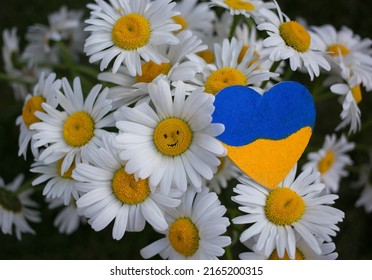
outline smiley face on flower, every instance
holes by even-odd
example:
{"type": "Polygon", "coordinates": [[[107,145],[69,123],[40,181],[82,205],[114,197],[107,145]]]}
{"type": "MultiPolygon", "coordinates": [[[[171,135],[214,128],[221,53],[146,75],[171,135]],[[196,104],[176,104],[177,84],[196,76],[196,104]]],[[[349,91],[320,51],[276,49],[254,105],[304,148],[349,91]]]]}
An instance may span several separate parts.
{"type": "Polygon", "coordinates": [[[225,147],[214,137],[223,132],[224,128],[222,124],[211,123],[212,119],[211,114],[214,109],[214,96],[203,92],[199,88],[187,96],[185,84],[181,82],[177,83],[175,89],[171,89],[169,83],[165,80],[160,80],[149,85],[149,95],[154,107],[150,107],[149,103],[143,103],[132,108],[128,107],[122,107],[114,113],[119,134],[116,138],[116,145],[120,152],[120,159],[128,161],[125,168],[127,172],[143,179],[149,178],[150,187],[152,191],[159,187],[161,192],[167,194],[170,190],[171,186],[184,192],[189,184],[197,190],[201,190],[202,178],[210,180],[220,163],[219,157],[226,155],[225,147]]]}
{"type": "Polygon", "coordinates": [[[154,132],[154,141],[157,148],[164,154],[171,156],[178,155],[182,153],[187,150],[191,143],[192,139],[192,132],[188,124],[180,119],[174,118],[169,118],[159,123],[154,132]]]}

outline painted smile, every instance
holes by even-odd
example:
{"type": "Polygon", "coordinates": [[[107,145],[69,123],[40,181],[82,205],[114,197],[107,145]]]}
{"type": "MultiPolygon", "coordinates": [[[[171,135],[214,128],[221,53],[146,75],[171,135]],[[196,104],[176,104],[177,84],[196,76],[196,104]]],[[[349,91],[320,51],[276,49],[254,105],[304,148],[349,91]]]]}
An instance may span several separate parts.
{"type": "Polygon", "coordinates": [[[178,142],[178,139],[175,143],[171,144],[167,144],[168,147],[172,148],[176,146],[177,146],[178,142]]]}

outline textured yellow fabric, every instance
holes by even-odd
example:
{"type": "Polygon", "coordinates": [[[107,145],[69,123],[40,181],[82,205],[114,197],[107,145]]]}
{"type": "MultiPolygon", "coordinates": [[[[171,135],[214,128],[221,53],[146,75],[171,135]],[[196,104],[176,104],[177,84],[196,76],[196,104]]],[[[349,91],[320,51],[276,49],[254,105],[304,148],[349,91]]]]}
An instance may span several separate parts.
{"type": "Polygon", "coordinates": [[[259,139],[247,145],[238,147],[223,144],[227,149],[229,158],[244,172],[250,177],[259,183],[271,189],[277,186],[286,176],[296,163],[303,153],[309,141],[312,134],[312,129],[309,127],[304,127],[286,138],[281,140],[259,139]]]}

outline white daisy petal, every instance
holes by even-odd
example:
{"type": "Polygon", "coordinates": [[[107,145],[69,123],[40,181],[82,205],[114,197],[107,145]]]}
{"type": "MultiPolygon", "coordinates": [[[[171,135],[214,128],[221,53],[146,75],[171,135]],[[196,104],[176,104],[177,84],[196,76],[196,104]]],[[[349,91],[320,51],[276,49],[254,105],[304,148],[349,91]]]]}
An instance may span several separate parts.
{"type": "Polygon", "coordinates": [[[302,166],[302,170],[309,169],[313,169],[319,172],[318,180],[325,185],[322,187],[326,187],[328,191],[334,192],[338,191],[341,178],[348,175],[344,173],[345,167],[352,164],[351,158],[346,154],[354,149],[354,143],[349,143],[343,135],[338,141],[335,134],[332,135],[326,135],[325,140],[323,146],[320,150],[316,152],[312,152],[308,154],[308,159],[309,161],[302,166]]]}
{"type": "Polygon", "coordinates": [[[141,58],[147,61],[152,60],[159,64],[166,60],[154,47],[155,45],[176,44],[180,41],[171,33],[180,27],[173,24],[171,18],[175,15],[171,8],[175,5],[166,0],[157,0],[153,3],[146,0],[141,0],[133,2],[125,0],[119,2],[116,7],[110,2],[100,1],[96,2],[99,9],[91,11],[91,18],[86,21],[88,25],[85,30],[92,32],[85,44],[85,52],[90,57],[89,61],[92,63],[101,60],[100,65],[101,70],[105,70],[114,59],[113,73],[117,72],[121,64],[126,65],[131,76],[141,75],[141,58]],[[134,23],[143,28],[124,32],[119,26],[134,23]],[[154,9],[155,5],[158,9],[154,9]],[[135,40],[129,38],[136,38],[135,40]]]}
{"type": "Polygon", "coordinates": [[[142,249],[141,249],[140,253],[143,258],[148,259],[154,256],[166,248],[169,244],[166,238],[161,238],[163,239],[160,239],[142,249]]]}
{"type": "Polygon", "coordinates": [[[92,228],[97,231],[99,231],[103,229],[115,218],[120,207],[118,203],[113,202],[105,207],[98,215],[90,219],[94,221],[91,224],[92,228]]]}
{"type": "Polygon", "coordinates": [[[129,207],[128,205],[122,205],[116,216],[112,234],[114,240],[120,240],[124,235],[128,221],[129,207]]]}
{"type": "Polygon", "coordinates": [[[160,209],[155,203],[152,199],[148,199],[141,205],[142,209],[142,212],[145,218],[156,230],[161,231],[165,230],[168,226],[164,218],[163,212],[160,209]]]}
{"type": "Polygon", "coordinates": [[[165,234],[165,238],[158,240],[142,249],[140,254],[145,258],[150,258],[158,254],[163,258],[168,259],[216,259],[224,253],[223,247],[228,246],[231,242],[231,238],[226,236],[220,236],[225,233],[229,222],[226,223],[227,218],[221,217],[227,210],[219,202],[217,196],[213,193],[208,192],[208,189],[204,187],[198,194],[192,189],[188,188],[181,198],[181,204],[176,208],[165,208],[167,225],[168,223],[168,228],[160,232],[165,234]],[[195,220],[198,215],[202,216],[206,210],[210,216],[205,222],[201,219],[195,220]],[[216,211],[219,207],[224,208],[224,212],[216,211]],[[185,238],[189,242],[182,242],[185,238]]]}
{"type": "Polygon", "coordinates": [[[102,143],[100,149],[93,151],[95,153],[90,156],[88,163],[77,164],[72,176],[77,180],[76,187],[83,194],[77,201],[78,208],[82,209],[83,215],[87,217],[93,229],[100,231],[107,227],[114,220],[112,235],[114,239],[119,240],[123,237],[126,231],[142,231],[147,221],[156,229],[163,230],[168,226],[165,220],[163,212],[160,207],[164,207],[164,203],[175,206],[180,202],[176,199],[167,197],[160,193],[152,193],[147,179],[143,180],[125,171],[129,163],[120,159],[119,150],[114,147],[117,134],[111,133],[107,133],[102,135],[102,143]]]}
{"type": "Polygon", "coordinates": [[[248,247],[253,249],[257,254],[263,254],[265,258],[270,257],[282,259],[288,258],[293,259],[300,257],[297,252],[298,246],[296,235],[302,238],[309,248],[311,248],[317,255],[323,254],[318,240],[325,240],[328,242],[338,229],[336,224],[342,220],[344,216],[343,212],[330,206],[337,197],[332,195],[328,195],[323,192],[323,185],[315,182],[319,174],[311,168],[307,168],[295,178],[296,165],[283,181],[276,188],[268,189],[244,177],[240,178],[241,183],[233,190],[237,195],[231,199],[240,205],[239,210],[246,214],[234,218],[233,222],[237,224],[249,224],[251,225],[240,234],[240,241],[250,245],[248,247]]]}
{"type": "Polygon", "coordinates": [[[227,154],[221,143],[214,138],[222,129],[221,125],[211,123],[211,115],[214,109],[213,104],[213,97],[204,93],[200,90],[195,90],[192,94],[188,93],[185,84],[180,81],[175,84],[177,88],[173,89],[168,81],[162,79],[149,84],[148,88],[150,97],[154,108],[152,109],[146,104],[138,105],[132,108],[123,107],[114,114],[117,121],[116,125],[120,132],[116,139],[116,146],[120,151],[120,156],[123,160],[127,160],[126,171],[140,178],[148,178],[153,193],[158,188],[165,194],[169,192],[171,185],[183,192],[187,189],[188,184],[200,190],[202,182],[202,177],[211,179],[214,171],[219,162],[218,157],[227,154]]]}
{"type": "Polygon", "coordinates": [[[40,222],[40,213],[33,208],[39,207],[30,197],[33,193],[32,189],[22,190],[20,188],[24,178],[24,174],[19,174],[11,183],[5,184],[2,178],[0,176],[0,191],[2,195],[4,195],[10,199],[8,202],[0,199],[0,231],[4,234],[12,235],[14,230],[15,235],[19,241],[22,239],[22,233],[28,233],[35,234],[35,231],[31,227],[28,222],[40,222]],[[5,205],[1,204],[5,202],[5,205]]]}

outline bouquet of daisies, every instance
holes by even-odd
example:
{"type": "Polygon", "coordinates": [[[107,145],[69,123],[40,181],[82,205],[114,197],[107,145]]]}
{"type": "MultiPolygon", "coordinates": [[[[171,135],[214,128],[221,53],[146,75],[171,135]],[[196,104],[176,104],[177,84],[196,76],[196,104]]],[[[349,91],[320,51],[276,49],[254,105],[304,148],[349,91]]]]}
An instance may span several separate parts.
{"type": "MultiPolygon", "coordinates": [[[[276,1],[220,0],[203,1],[191,0],[172,1],[168,0],[94,0],[85,8],[89,15],[64,7],[48,17],[48,25],[35,24],[26,33],[27,46],[21,51],[16,28],[3,31],[3,56],[5,72],[0,77],[9,80],[16,100],[24,105],[15,123],[19,129],[19,156],[32,161],[27,181],[21,174],[11,183],[6,184],[0,179],[0,227],[3,234],[15,234],[19,240],[24,233],[35,233],[29,223],[41,221],[36,202],[29,197],[34,192],[40,192],[51,209],[62,209],[54,223],[61,234],[70,234],[79,229],[80,223],[86,223],[96,232],[109,227],[113,239],[125,241],[125,232],[151,234],[146,225],[163,237],[138,249],[145,260],[158,255],[164,259],[334,259],[338,257],[334,241],[345,214],[334,206],[342,179],[348,177],[353,162],[349,153],[358,145],[350,139],[363,129],[359,105],[365,92],[372,90],[372,40],[361,38],[347,27],[337,30],[332,25],[308,26],[306,22],[289,18],[276,1]],[[326,134],[314,132],[324,143],[322,147],[308,146],[300,159],[274,189],[258,182],[231,159],[225,145],[218,138],[225,132],[225,125],[214,121],[215,101],[220,91],[233,86],[247,87],[263,95],[277,84],[297,78],[308,88],[316,102],[336,97],[341,114],[333,116],[339,124],[326,134]],[[236,253],[231,247],[243,245],[243,252],[236,253]]],[[[365,188],[355,206],[363,206],[368,213],[372,211],[372,183],[368,177],[372,164],[372,155],[369,162],[359,169],[361,173],[357,186],[365,188]]],[[[368,156],[372,146],[361,150],[368,156]]]]}

